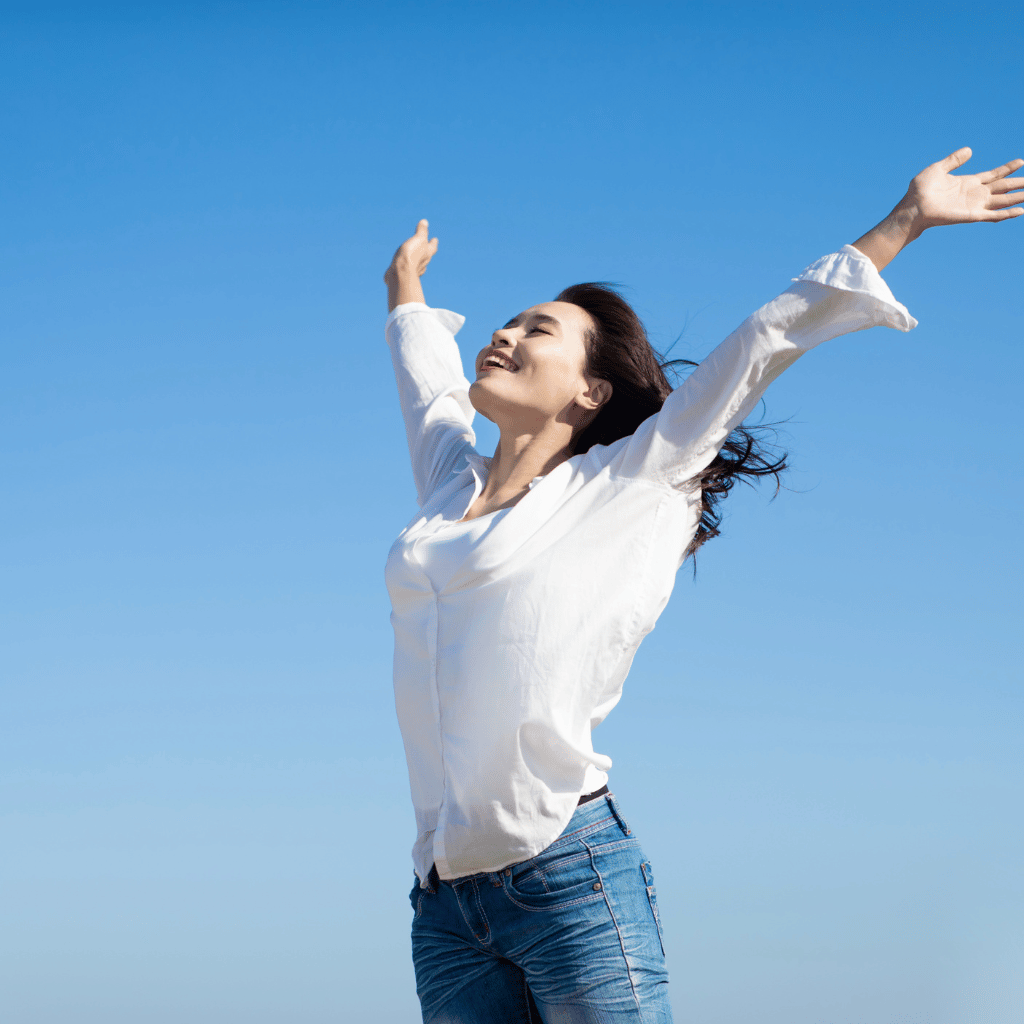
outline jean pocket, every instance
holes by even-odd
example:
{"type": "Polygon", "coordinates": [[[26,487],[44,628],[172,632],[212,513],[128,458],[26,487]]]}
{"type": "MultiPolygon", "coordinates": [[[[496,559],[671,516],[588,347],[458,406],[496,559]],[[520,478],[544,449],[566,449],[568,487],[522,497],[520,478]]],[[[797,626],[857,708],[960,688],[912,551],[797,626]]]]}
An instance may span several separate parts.
{"type": "Polygon", "coordinates": [[[574,845],[548,854],[543,853],[532,859],[510,867],[503,872],[506,894],[522,908],[540,910],[557,908],[603,898],[602,885],[599,875],[594,867],[590,851],[584,847],[574,845]]]}
{"type": "Polygon", "coordinates": [[[662,929],[658,907],[652,868],[650,862],[645,860],[641,864],[641,868],[643,875],[648,899],[657,929],[660,944],[663,956],[665,955],[662,929]]]}

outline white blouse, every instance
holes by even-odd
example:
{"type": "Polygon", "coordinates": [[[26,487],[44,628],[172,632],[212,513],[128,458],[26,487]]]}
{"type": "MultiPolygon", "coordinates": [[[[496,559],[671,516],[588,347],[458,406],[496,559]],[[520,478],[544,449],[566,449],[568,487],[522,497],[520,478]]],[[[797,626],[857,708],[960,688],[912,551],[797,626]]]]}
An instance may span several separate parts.
{"type": "Polygon", "coordinates": [[[485,483],[490,460],[475,452],[468,388],[454,336],[464,321],[458,314],[412,302],[395,308],[386,323],[421,509],[396,540],[387,559],[386,578],[393,608],[395,698],[408,764],[418,832],[412,858],[422,885],[434,863],[441,879],[494,870],[536,856],[562,832],[582,795],[604,786],[612,759],[594,750],[591,733],[618,701],[633,655],[665,606],[700,517],[700,489],[694,478],[713,460],[729,433],[749,414],[769,383],[805,351],[839,335],[883,324],[906,332],[917,325],[864,255],[850,245],[810,265],[785,292],[752,315],[708,356],[633,435],[571,458],[534,482],[515,506],[459,523],[485,483]]]}

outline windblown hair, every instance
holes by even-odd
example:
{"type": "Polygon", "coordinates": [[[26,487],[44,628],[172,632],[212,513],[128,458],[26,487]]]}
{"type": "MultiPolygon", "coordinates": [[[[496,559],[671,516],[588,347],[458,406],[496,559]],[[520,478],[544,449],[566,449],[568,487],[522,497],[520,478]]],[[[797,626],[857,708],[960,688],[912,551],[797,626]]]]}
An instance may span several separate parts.
{"type": "MultiPolygon", "coordinates": [[[[677,373],[678,367],[698,365],[686,359],[663,360],[650,344],[645,327],[631,306],[609,284],[589,282],[570,286],[557,295],[555,301],[571,302],[587,311],[597,328],[587,332],[587,373],[612,384],[612,396],[574,440],[572,454],[582,454],[596,444],[608,445],[635,432],[642,422],[659,411],[673,388],[665,371],[677,373]]],[[[722,513],[719,506],[738,480],[751,485],[761,478],[773,475],[778,493],[781,473],[787,468],[787,455],[765,438],[774,435],[771,426],[741,426],[731,431],[717,456],[698,476],[702,493],[700,525],[686,553],[692,556],[703,543],[721,533],[722,513]]]]}

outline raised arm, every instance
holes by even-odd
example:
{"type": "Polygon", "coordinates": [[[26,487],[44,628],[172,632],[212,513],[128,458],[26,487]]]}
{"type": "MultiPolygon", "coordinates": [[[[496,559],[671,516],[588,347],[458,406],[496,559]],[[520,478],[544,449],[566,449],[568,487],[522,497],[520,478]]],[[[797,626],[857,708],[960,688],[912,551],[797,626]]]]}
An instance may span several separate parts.
{"type": "Polygon", "coordinates": [[[974,175],[953,175],[952,171],[966,163],[972,156],[970,147],[964,147],[929,166],[913,178],[906,194],[885,219],[852,244],[869,257],[880,272],[907,245],[929,227],[976,222],[1001,222],[1024,214],[1024,193],[1014,191],[1024,189],[1024,178],[1009,178],[1010,174],[1024,166],[1024,159],[1014,159],[997,168],[974,175]]]}
{"type": "Polygon", "coordinates": [[[786,291],[753,314],[696,368],[686,381],[667,398],[660,412],[646,421],[622,447],[612,446],[607,451],[613,473],[674,486],[691,486],[716,455],[729,434],[750,413],[770,382],[808,350],[836,336],[882,325],[908,331],[917,323],[894,297],[878,273],[907,244],[929,227],[958,223],[995,222],[1020,216],[1024,178],[1009,178],[1010,174],[1024,165],[1024,160],[1013,160],[996,169],[976,175],[951,175],[972,153],[965,147],[926,169],[914,178],[905,197],[881,223],[855,242],[809,266],[786,291]]]}
{"type": "Polygon", "coordinates": [[[469,381],[465,378],[459,350],[453,336],[463,325],[463,317],[451,311],[426,306],[420,278],[438,247],[437,239],[428,240],[428,221],[420,220],[415,233],[399,247],[384,277],[388,290],[389,315],[384,330],[391,353],[419,502],[423,505],[432,493],[465,463],[464,456],[474,454],[473,409],[468,397],[469,381]]]}

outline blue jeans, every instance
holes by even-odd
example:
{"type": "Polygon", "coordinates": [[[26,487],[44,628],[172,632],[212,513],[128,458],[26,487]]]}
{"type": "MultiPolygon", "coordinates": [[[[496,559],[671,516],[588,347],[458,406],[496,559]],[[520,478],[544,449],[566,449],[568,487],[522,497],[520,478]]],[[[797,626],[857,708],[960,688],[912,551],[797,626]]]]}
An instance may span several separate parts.
{"type": "Polygon", "coordinates": [[[671,1024],[667,973],[651,867],[611,794],[579,805],[560,837],[536,857],[497,872],[480,873],[442,882],[432,870],[426,890],[416,883],[410,895],[415,914],[412,927],[413,961],[424,1024],[619,1024],[623,1022],[671,1024]]]}

